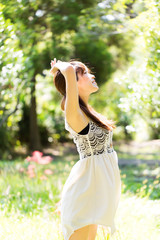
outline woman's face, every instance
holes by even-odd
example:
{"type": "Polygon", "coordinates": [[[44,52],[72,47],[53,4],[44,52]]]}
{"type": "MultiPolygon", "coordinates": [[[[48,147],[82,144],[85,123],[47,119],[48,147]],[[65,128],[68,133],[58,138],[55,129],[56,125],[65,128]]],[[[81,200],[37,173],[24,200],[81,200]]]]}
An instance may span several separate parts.
{"type": "Polygon", "coordinates": [[[79,93],[82,94],[87,95],[97,91],[99,88],[95,80],[95,76],[93,74],[89,73],[87,67],[86,69],[82,75],[79,72],[78,75],[78,81],[77,81],[79,93]]]}

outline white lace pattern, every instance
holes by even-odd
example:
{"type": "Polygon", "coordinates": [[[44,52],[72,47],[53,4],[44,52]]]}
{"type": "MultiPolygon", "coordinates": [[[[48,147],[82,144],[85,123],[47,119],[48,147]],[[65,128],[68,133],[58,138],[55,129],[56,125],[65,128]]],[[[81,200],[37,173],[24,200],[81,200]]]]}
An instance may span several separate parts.
{"type": "Polygon", "coordinates": [[[114,151],[112,143],[113,130],[110,131],[101,127],[99,127],[96,123],[91,120],[89,122],[89,130],[87,134],[83,135],[77,133],[73,130],[65,119],[65,129],[69,131],[71,134],[73,138],[73,140],[77,147],[77,150],[79,154],[81,159],[88,157],[88,156],[97,155],[101,154],[105,152],[110,153],[114,151]]]}

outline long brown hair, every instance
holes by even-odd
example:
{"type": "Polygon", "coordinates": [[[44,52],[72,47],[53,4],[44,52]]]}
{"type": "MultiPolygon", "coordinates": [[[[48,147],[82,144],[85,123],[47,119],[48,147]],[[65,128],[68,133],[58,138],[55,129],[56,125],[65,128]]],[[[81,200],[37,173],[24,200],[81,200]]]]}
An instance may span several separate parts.
{"type": "MultiPolygon", "coordinates": [[[[106,117],[102,116],[101,114],[97,112],[90,106],[88,107],[79,95],[79,105],[83,112],[92,120],[99,126],[103,128],[108,130],[112,130],[112,129],[117,127],[114,125],[115,121],[111,120],[107,120],[106,117]]],[[[59,71],[61,70],[57,70],[57,71],[54,75],[54,82],[55,86],[60,93],[63,97],[61,101],[61,108],[64,112],[64,108],[66,96],[66,85],[65,78],[61,72],[59,71]]],[[[85,65],[81,62],[80,61],[70,60],[69,63],[75,66],[76,76],[78,82],[78,74],[79,72],[82,76],[83,75],[87,67],[88,72],[91,72],[91,70],[85,65]]]]}

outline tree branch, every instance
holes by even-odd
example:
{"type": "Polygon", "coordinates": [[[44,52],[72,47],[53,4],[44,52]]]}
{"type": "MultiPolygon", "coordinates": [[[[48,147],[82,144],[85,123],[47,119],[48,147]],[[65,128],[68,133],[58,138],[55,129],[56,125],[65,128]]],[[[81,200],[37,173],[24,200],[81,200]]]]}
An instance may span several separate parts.
{"type": "Polygon", "coordinates": [[[4,117],[2,119],[0,123],[0,128],[6,120],[13,114],[17,111],[20,97],[20,93],[17,98],[17,102],[14,110],[4,117]]]}

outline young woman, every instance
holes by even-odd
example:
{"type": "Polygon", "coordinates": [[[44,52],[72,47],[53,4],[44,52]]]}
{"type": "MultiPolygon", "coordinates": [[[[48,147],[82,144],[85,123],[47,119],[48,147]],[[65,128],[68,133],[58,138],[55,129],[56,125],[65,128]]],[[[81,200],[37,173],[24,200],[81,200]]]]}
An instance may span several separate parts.
{"type": "Polygon", "coordinates": [[[70,173],[64,185],[61,197],[61,205],[60,209],[61,213],[61,217],[62,231],[64,236],[64,240],[95,240],[98,224],[110,230],[111,236],[116,230],[116,228],[114,220],[121,193],[121,181],[117,154],[113,148],[112,143],[113,128],[115,128],[114,122],[112,120],[108,120],[103,116],[95,111],[88,103],[88,101],[90,94],[95,92],[99,89],[94,76],[86,65],[79,61],[63,62],[55,59],[51,63],[51,73],[54,77],[54,83],[57,89],[63,96],[61,107],[65,114],[65,127],[71,134],[78,150],[80,159],[72,168],[70,173]]]}

